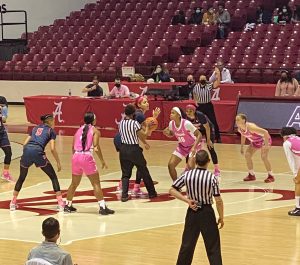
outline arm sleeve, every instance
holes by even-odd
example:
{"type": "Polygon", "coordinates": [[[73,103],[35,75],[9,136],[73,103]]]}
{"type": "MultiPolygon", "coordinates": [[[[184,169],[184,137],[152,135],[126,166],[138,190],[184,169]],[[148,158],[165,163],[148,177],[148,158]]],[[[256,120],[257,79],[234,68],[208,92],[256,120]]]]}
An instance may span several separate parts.
{"type": "Polygon", "coordinates": [[[220,196],[220,193],[219,184],[216,176],[214,176],[212,180],[213,196],[216,197],[220,196]]]}
{"type": "Polygon", "coordinates": [[[160,76],[160,80],[163,82],[170,82],[170,78],[168,73],[162,73],[160,76]]]}
{"type": "Polygon", "coordinates": [[[191,122],[187,120],[185,123],[185,129],[191,132],[192,133],[194,133],[197,129],[191,122]]]}
{"type": "Polygon", "coordinates": [[[141,126],[139,122],[137,121],[135,121],[134,126],[135,130],[137,131],[141,130],[141,126]]]}
{"type": "Polygon", "coordinates": [[[115,89],[117,88],[113,87],[113,89],[109,92],[110,96],[114,96],[115,94],[115,89]]]}
{"type": "Polygon", "coordinates": [[[103,91],[102,87],[99,86],[100,94],[100,96],[103,96],[103,91]]]}
{"type": "Polygon", "coordinates": [[[56,135],[55,131],[51,128],[50,134],[50,138],[51,140],[55,140],[56,139],[56,135]]]}
{"type": "Polygon", "coordinates": [[[176,189],[177,190],[178,190],[185,186],[185,174],[183,175],[173,182],[172,187],[176,189]]]}
{"type": "Polygon", "coordinates": [[[136,112],[135,120],[139,122],[141,124],[145,121],[145,117],[144,114],[138,111],[139,112],[136,112]]]}
{"type": "Polygon", "coordinates": [[[73,265],[73,262],[70,254],[67,254],[64,259],[63,264],[64,265],[73,265]]]}

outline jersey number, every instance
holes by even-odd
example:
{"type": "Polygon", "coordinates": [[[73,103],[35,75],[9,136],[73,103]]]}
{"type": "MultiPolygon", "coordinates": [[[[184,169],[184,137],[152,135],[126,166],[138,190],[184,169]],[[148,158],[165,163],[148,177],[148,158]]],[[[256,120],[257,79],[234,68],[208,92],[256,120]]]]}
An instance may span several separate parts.
{"type": "Polygon", "coordinates": [[[179,142],[184,143],[185,142],[185,138],[183,137],[178,137],[179,142]]]}
{"type": "Polygon", "coordinates": [[[43,128],[38,128],[35,134],[36,136],[40,136],[42,134],[43,130],[43,128]]]}

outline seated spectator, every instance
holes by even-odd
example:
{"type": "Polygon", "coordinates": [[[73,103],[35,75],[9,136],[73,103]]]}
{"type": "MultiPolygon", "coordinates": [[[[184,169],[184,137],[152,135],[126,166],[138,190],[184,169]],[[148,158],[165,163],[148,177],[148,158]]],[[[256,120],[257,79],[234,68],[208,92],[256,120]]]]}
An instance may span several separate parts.
{"type": "Polygon", "coordinates": [[[281,73],[281,77],[278,81],[276,87],[275,96],[300,96],[299,85],[298,81],[294,78],[292,77],[290,72],[285,70],[284,69],[281,73]]]}
{"type": "Polygon", "coordinates": [[[49,262],[54,265],[73,265],[72,258],[71,260],[71,255],[67,252],[63,250],[57,245],[57,241],[60,236],[60,226],[58,220],[52,217],[49,217],[43,221],[42,226],[42,233],[45,239],[40,245],[36,247],[31,250],[28,256],[28,261],[35,258],[39,258],[49,262]]]}
{"type": "Polygon", "coordinates": [[[258,7],[256,13],[256,23],[259,24],[263,23],[264,24],[270,24],[272,21],[272,14],[269,10],[264,8],[265,7],[261,5],[259,6],[258,7]]]}
{"type": "Polygon", "coordinates": [[[186,24],[186,20],[185,16],[184,11],[181,10],[177,12],[179,13],[175,15],[172,19],[172,20],[171,24],[174,25],[182,24],[184,25],[186,24]]]}
{"type": "Polygon", "coordinates": [[[287,6],[284,5],[280,10],[279,8],[278,18],[278,22],[281,24],[286,24],[290,23],[292,18],[292,14],[290,10],[287,6]]]}
{"type": "Polygon", "coordinates": [[[226,10],[224,4],[219,4],[218,8],[217,19],[218,29],[219,37],[220,39],[224,39],[227,32],[227,30],[229,26],[231,19],[229,12],[226,10]]]}
{"type": "Polygon", "coordinates": [[[87,91],[87,96],[90,97],[98,97],[103,96],[103,90],[99,85],[99,81],[97,77],[98,76],[94,76],[93,81],[92,79],[92,84],[88,84],[85,88],[82,89],[82,93],[86,93],[87,91]]]}
{"type": "MultiPolygon", "coordinates": [[[[220,82],[221,84],[226,83],[233,83],[230,72],[227,68],[225,68],[223,63],[222,61],[218,61],[216,64],[216,67],[219,69],[221,77],[221,81],[220,82]]],[[[212,83],[216,81],[216,74],[214,71],[213,73],[209,79],[209,82],[213,82],[212,83]]]]}
{"type": "Polygon", "coordinates": [[[214,11],[213,7],[209,7],[208,11],[203,15],[202,23],[206,25],[216,25],[217,21],[216,19],[216,15],[214,11]]]}
{"type": "Polygon", "coordinates": [[[148,83],[159,82],[171,82],[170,76],[169,75],[166,70],[163,69],[161,65],[157,65],[151,76],[151,78],[147,80],[148,83]]]}
{"type": "Polygon", "coordinates": [[[125,85],[121,84],[121,82],[120,78],[116,78],[115,81],[115,85],[111,91],[110,92],[110,96],[113,97],[119,98],[130,97],[130,93],[129,88],[125,85]]]}
{"type": "Polygon", "coordinates": [[[194,7],[194,12],[191,16],[188,22],[188,24],[193,24],[200,25],[202,23],[203,15],[203,9],[202,9],[199,7],[195,8],[194,7]]]}
{"type": "Polygon", "coordinates": [[[293,23],[300,23],[300,6],[297,6],[295,11],[294,12],[293,16],[291,20],[293,23]]]}

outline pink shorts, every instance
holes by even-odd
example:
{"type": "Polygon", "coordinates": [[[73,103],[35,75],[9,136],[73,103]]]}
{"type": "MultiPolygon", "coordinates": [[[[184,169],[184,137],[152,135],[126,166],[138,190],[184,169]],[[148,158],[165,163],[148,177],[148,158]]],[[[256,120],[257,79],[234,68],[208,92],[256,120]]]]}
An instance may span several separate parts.
{"type": "Polygon", "coordinates": [[[74,175],[81,176],[83,173],[88,176],[97,173],[98,171],[95,160],[94,159],[92,154],[90,153],[74,153],[72,159],[72,175],[74,175]]]}
{"type": "MultiPolygon", "coordinates": [[[[179,144],[173,153],[173,155],[174,155],[180,158],[180,159],[184,159],[190,154],[192,147],[193,146],[184,146],[180,144],[179,144]]],[[[199,144],[196,149],[196,153],[197,152],[202,149],[202,146],[203,145],[199,144]]]]}
{"type": "MultiPolygon", "coordinates": [[[[261,141],[257,142],[251,142],[250,145],[255,148],[259,149],[263,147],[264,145],[264,141],[261,141]]],[[[269,138],[269,143],[270,147],[272,144],[272,140],[273,139],[269,138]]]]}

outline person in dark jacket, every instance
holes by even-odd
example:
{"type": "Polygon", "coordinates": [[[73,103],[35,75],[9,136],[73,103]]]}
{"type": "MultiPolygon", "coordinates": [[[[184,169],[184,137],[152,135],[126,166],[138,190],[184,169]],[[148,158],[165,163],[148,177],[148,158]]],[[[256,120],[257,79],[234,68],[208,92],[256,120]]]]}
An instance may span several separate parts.
{"type": "Polygon", "coordinates": [[[191,16],[188,22],[188,24],[195,24],[200,25],[202,23],[203,13],[201,8],[200,7],[196,7],[194,10],[194,12],[191,16]]]}
{"type": "Polygon", "coordinates": [[[169,74],[163,69],[161,65],[157,65],[151,76],[151,78],[147,80],[149,83],[158,82],[171,82],[169,74]]]}
{"type": "Polygon", "coordinates": [[[174,25],[182,24],[184,25],[186,24],[186,20],[185,16],[184,11],[180,10],[181,11],[177,11],[179,12],[175,15],[174,16],[172,19],[172,20],[171,24],[174,25]]]}

